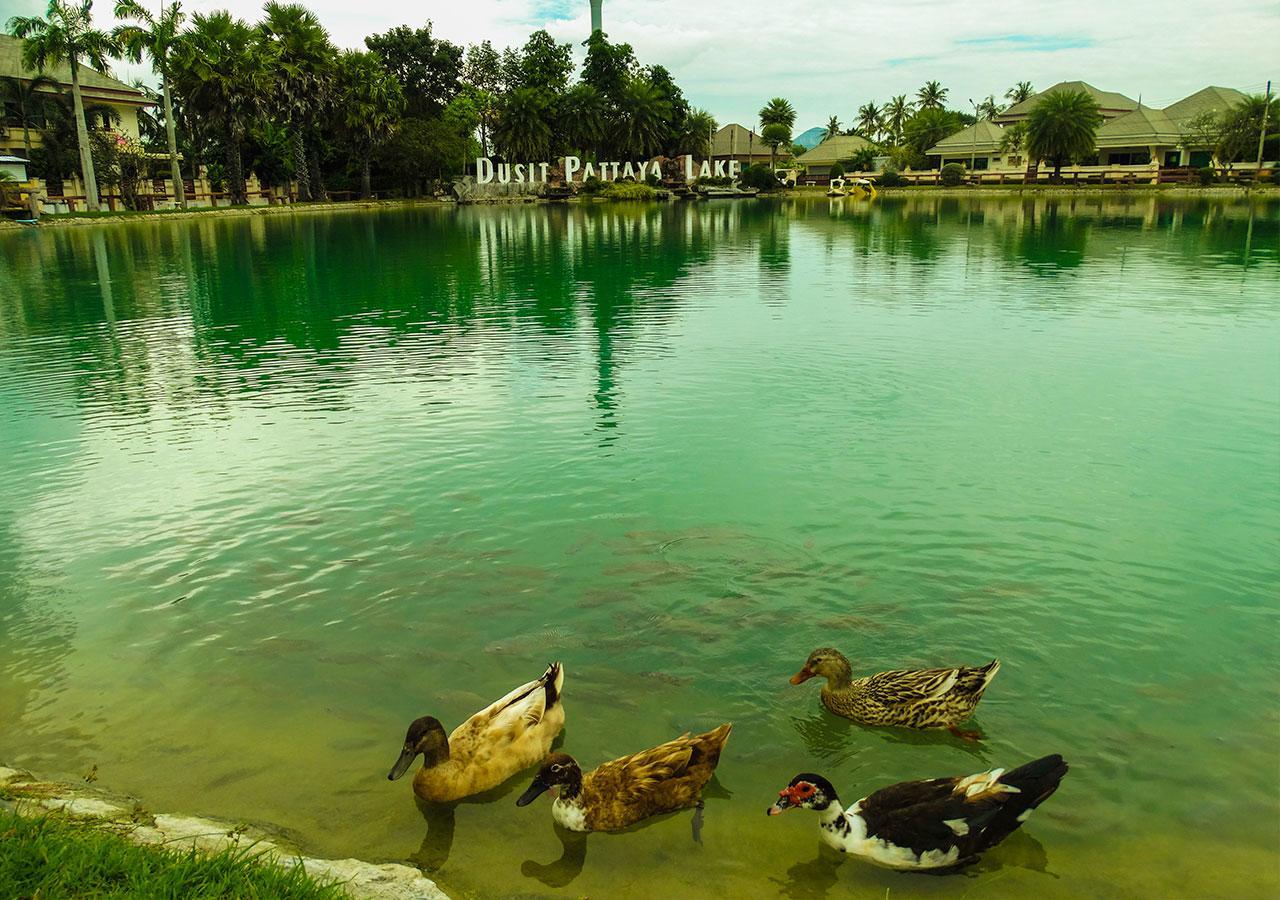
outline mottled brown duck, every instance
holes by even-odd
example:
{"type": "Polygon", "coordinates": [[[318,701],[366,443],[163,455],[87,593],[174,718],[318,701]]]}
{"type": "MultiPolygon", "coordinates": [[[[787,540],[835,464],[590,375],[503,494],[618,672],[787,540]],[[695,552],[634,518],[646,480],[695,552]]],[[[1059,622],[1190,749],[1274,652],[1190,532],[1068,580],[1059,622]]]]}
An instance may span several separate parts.
{"type": "Polygon", "coordinates": [[[577,832],[616,831],[661,813],[698,806],[703,788],[713,775],[732,727],[725,724],[709,732],[693,736],[685,735],[656,747],[608,762],[585,774],[573,757],[563,753],[552,754],[544,763],[529,788],[516,802],[524,807],[545,791],[552,790],[555,797],[552,807],[553,818],[562,827],[577,832]]]}
{"type": "Polygon", "coordinates": [[[437,718],[424,716],[409,725],[400,756],[387,777],[393,781],[404,775],[420,753],[424,762],[414,778],[413,791],[426,802],[452,802],[493,788],[543,760],[563,728],[565,716],[562,700],[564,669],[558,661],[551,664],[541,677],[519,687],[463,722],[446,738],[443,726],[437,718]]]}
{"type": "Polygon", "coordinates": [[[864,725],[901,727],[924,730],[945,728],[955,735],[972,741],[981,737],[977,731],[962,731],[957,726],[970,716],[1000,667],[999,659],[982,666],[887,671],[854,679],[849,659],[833,648],[821,648],[813,651],[800,671],[790,679],[792,684],[800,684],[812,677],[822,676],[827,679],[821,690],[821,701],[831,712],[864,725]]]}

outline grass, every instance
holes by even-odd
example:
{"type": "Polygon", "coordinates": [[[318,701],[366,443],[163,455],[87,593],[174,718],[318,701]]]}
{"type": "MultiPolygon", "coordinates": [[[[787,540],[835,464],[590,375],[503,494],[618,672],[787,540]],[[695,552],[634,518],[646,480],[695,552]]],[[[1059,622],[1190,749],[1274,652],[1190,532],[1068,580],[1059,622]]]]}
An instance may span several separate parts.
{"type": "Polygon", "coordinates": [[[340,887],[317,882],[300,868],[285,868],[260,860],[252,848],[233,849],[211,854],[135,845],[119,835],[54,817],[27,818],[0,810],[0,896],[52,898],[75,897],[238,898],[310,898],[333,900],[347,897],[340,887]]]}
{"type": "Polygon", "coordinates": [[[629,182],[612,182],[600,192],[599,196],[606,199],[628,201],[637,200],[641,201],[654,199],[657,195],[657,191],[649,185],[629,182]]]}

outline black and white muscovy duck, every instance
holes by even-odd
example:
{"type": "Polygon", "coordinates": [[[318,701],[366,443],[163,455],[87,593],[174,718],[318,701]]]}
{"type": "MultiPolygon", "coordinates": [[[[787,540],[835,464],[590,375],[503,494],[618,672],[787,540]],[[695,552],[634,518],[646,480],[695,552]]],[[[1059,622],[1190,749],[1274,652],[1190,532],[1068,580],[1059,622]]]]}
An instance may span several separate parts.
{"type": "Polygon", "coordinates": [[[975,862],[981,853],[997,845],[1020,826],[1041,803],[1056,791],[1069,766],[1055,753],[1011,770],[996,769],[968,776],[905,782],[878,790],[845,809],[829,781],[813,773],[797,775],[767,812],[772,816],[798,807],[819,811],[822,840],[836,849],[889,868],[917,871],[955,870],[975,862]]]}

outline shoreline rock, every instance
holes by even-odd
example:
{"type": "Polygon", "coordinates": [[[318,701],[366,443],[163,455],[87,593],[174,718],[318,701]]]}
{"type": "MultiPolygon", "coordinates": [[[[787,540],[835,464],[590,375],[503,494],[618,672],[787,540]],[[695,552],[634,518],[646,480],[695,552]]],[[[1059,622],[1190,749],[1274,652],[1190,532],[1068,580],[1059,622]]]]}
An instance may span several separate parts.
{"type": "Polygon", "coordinates": [[[416,868],[396,863],[377,864],[355,859],[326,859],[304,856],[279,835],[269,835],[265,830],[201,817],[172,814],[151,814],[132,798],[117,797],[101,792],[38,779],[24,770],[0,766],[0,806],[23,816],[54,814],[81,821],[118,835],[138,845],[215,852],[234,847],[250,848],[266,862],[288,867],[300,865],[317,880],[339,883],[352,897],[374,900],[449,900],[448,895],[416,868]]]}

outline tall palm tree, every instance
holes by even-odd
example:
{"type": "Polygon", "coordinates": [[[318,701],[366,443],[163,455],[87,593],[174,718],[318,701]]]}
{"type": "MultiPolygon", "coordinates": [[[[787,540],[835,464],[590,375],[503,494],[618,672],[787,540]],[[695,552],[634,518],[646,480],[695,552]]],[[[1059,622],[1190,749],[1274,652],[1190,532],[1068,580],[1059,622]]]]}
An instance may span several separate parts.
{"type": "Polygon", "coordinates": [[[7,76],[0,79],[0,108],[6,108],[10,116],[15,118],[23,130],[24,151],[27,159],[31,160],[30,128],[43,128],[47,118],[48,94],[59,90],[57,81],[41,73],[30,79],[7,76]]]}
{"type": "Polygon", "coordinates": [[[936,80],[929,80],[917,92],[918,109],[937,108],[942,108],[950,90],[945,88],[936,80]]]}
{"type": "Polygon", "coordinates": [[[840,134],[840,124],[837,116],[829,116],[829,120],[823,135],[824,141],[840,134]]]}
{"type": "Polygon", "coordinates": [[[91,211],[99,210],[99,196],[80,84],[80,65],[105,73],[109,71],[107,59],[118,49],[109,34],[92,26],[92,0],[85,0],[77,6],[73,0],[50,0],[45,18],[16,16],[9,20],[8,27],[13,35],[23,39],[22,60],[24,68],[44,72],[51,66],[66,62],[70,69],[82,177],[86,193],[86,206],[91,211]]]}
{"type": "Polygon", "coordinates": [[[642,77],[631,77],[625,84],[617,100],[618,118],[615,138],[617,146],[633,148],[647,158],[659,151],[664,143],[667,132],[667,123],[671,115],[671,104],[654,84],[642,77]]]}
{"type": "Polygon", "coordinates": [[[367,199],[371,194],[370,160],[375,150],[391,135],[405,106],[405,100],[399,81],[386,70],[378,54],[370,52],[350,51],[342,54],[338,59],[336,85],[343,126],[352,138],[361,155],[362,169],[362,198],[367,199]]]}
{"type": "Polygon", "coordinates": [[[1055,178],[1060,177],[1061,166],[1073,160],[1078,160],[1092,153],[1096,147],[1096,132],[1103,120],[1098,104],[1090,95],[1082,91],[1057,91],[1045,94],[1028,115],[1026,142],[1031,160],[1044,159],[1053,163],[1055,178]]]}
{"type": "Polygon", "coordinates": [[[608,118],[607,103],[602,93],[592,85],[580,82],[566,92],[558,106],[560,124],[558,131],[565,136],[568,149],[600,153],[606,136],[606,122],[608,118]]]}
{"type": "Polygon", "coordinates": [[[996,102],[993,95],[989,95],[977,104],[977,111],[979,120],[992,120],[1003,111],[1003,107],[996,102]]]}
{"type": "Polygon", "coordinates": [[[144,55],[150,59],[153,69],[161,78],[165,127],[171,175],[176,199],[181,208],[186,209],[187,203],[178,158],[176,129],[171,90],[170,57],[185,18],[179,2],[173,2],[167,8],[162,3],[159,15],[155,16],[137,0],[116,0],[115,13],[116,19],[131,20],[133,24],[122,24],[115,29],[114,36],[127,56],[136,63],[141,61],[144,55]]]}
{"type": "Polygon", "coordinates": [[[795,109],[789,101],[780,97],[775,97],[759,110],[759,117],[762,128],[773,124],[784,125],[789,132],[794,126],[796,115],[795,109]]]}
{"type": "Polygon", "coordinates": [[[868,140],[874,140],[881,129],[881,110],[872,100],[858,108],[858,128],[868,140]]]}
{"type": "Polygon", "coordinates": [[[261,43],[257,30],[225,11],[217,11],[206,15],[196,14],[192,17],[192,26],[175,45],[172,61],[176,87],[188,110],[203,118],[222,123],[228,185],[234,204],[247,204],[242,158],[242,146],[250,117],[261,111],[274,66],[270,47],[261,43]]]}
{"type": "Polygon", "coordinates": [[[494,128],[494,139],[496,147],[509,160],[535,160],[545,158],[551,145],[552,132],[548,120],[552,99],[547,92],[537,88],[525,87],[508,91],[504,96],[494,128]]]}
{"type": "Polygon", "coordinates": [[[1024,101],[1034,95],[1035,92],[1032,83],[1028,81],[1021,81],[1006,91],[1004,97],[1013,105],[1024,101]]]}
{"type": "Polygon", "coordinates": [[[711,155],[712,149],[712,136],[718,128],[718,123],[714,117],[709,111],[699,108],[691,108],[685,122],[684,134],[681,139],[681,150],[695,156],[701,155],[707,157],[711,155]]]}
{"type": "Polygon", "coordinates": [[[324,101],[324,95],[332,76],[332,62],[335,53],[327,32],[313,13],[299,4],[285,4],[269,0],[264,7],[264,18],[260,26],[264,38],[274,45],[279,99],[285,107],[285,117],[291,130],[294,176],[297,180],[300,198],[309,201],[314,199],[303,136],[310,122],[315,120],[324,101]]]}
{"type": "Polygon", "coordinates": [[[898,95],[891,98],[886,104],[882,111],[884,120],[884,126],[895,146],[901,142],[903,130],[914,109],[914,105],[907,99],[906,95],[898,95]]]}
{"type": "Polygon", "coordinates": [[[776,170],[777,165],[776,161],[778,146],[791,146],[792,135],[790,127],[780,122],[766,124],[762,130],[762,138],[770,146],[771,154],[771,170],[776,170]]]}

